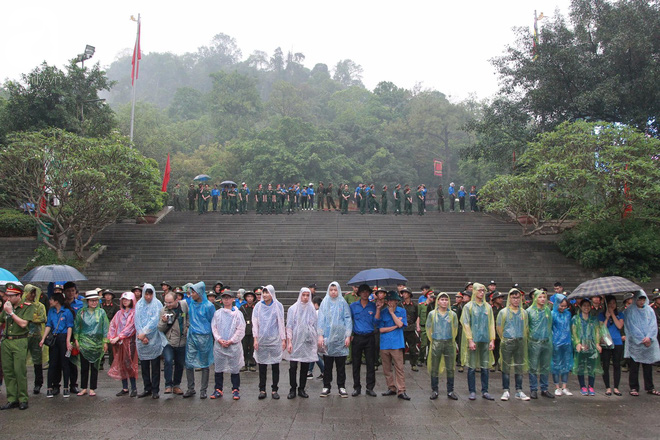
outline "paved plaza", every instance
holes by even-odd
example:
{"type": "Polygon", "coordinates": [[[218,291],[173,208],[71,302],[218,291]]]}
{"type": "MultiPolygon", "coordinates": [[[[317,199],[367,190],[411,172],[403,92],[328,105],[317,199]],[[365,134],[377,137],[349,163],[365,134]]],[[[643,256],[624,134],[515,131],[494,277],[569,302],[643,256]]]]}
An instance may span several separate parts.
{"type": "MultiPolygon", "coordinates": [[[[121,384],[107,377],[107,369],[99,372],[98,397],[72,396],[66,400],[60,395],[50,399],[45,398],[45,388],[39,396],[30,396],[30,408],[25,411],[13,410],[0,412],[0,423],[3,439],[163,439],[325,439],[499,439],[503,438],[532,439],[561,438],[590,439],[660,439],[660,398],[643,393],[637,399],[627,395],[627,373],[622,374],[621,397],[605,397],[601,378],[596,379],[596,397],[580,397],[576,379],[571,375],[570,384],[575,396],[525,402],[513,400],[501,402],[501,373],[490,373],[490,391],[497,401],[468,400],[466,373],[456,373],[456,390],[461,400],[449,402],[444,393],[444,380],[440,380],[440,398],[435,401],[429,400],[430,386],[427,371],[412,372],[406,363],[406,383],[411,402],[379,395],[386,389],[381,367],[377,373],[376,398],[365,396],[340,398],[335,387],[328,398],[319,397],[323,382],[316,378],[308,382],[309,399],[285,399],[288,392],[288,363],[281,362],[280,400],[258,400],[258,373],[241,373],[241,399],[234,402],[229,394],[217,401],[161,394],[160,400],[114,397],[121,384]]],[[[347,390],[352,391],[351,366],[347,370],[347,390]]],[[[225,390],[230,389],[229,378],[225,377],[225,390]]],[[[654,371],[656,384],[660,382],[660,374],[654,371]]],[[[528,381],[525,375],[524,391],[528,393],[528,381]]],[[[3,386],[0,400],[4,403],[5,395],[3,386]]],[[[28,378],[31,390],[32,376],[31,371],[28,378]]],[[[142,391],[139,377],[137,390],[142,391]]],[[[197,372],[197,387],[200,379],[197,372]]]]}

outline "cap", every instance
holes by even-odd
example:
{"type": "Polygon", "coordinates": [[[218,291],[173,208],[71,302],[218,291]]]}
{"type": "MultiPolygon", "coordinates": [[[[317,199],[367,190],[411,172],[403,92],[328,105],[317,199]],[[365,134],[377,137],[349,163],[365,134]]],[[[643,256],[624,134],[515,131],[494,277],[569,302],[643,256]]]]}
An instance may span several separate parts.
{"type": "Polygon", "coordinates": [[[625,292],[623,296],[623,300],[625,301],[629,299],[633,299],[634,297],[634,293],[630,292],[625,292]]]}
{"type": "Polygon", "coordinates": [[[100,299],[99,292],[96,290],[85,291],[85,300],[96,299],[100,299]]]}
{"type": "Polygon", "coordinates": [[[23,290],[21,286],[15,283],[6,283],[6,292],[5,290],[6,295],[19,295],[23,293],[23,290]]]}
{"type": "Polygon", "coordinates": [[[142,288],[140,286],[136,285],[131,288],[131,292],[137,290],[142,291],[142,288]]]}
{"type": "Polygon", "coordinates": [[[183,291],[183,289],[179,286],[178,286],[173,289],[174,294],[175,293],[182,293],[183,291]]]}
{"type": "Polygon", "coordinates": [[[472,291],[468,289],[466,290],[461,294],[464,296],[466,296],[471,297],[472,295],[472,291]]]}
{"type": "Polygon", "coordinates": [[[227,289],[223,291],[222,291],[220,295],[222,297],[229,297],[234,298],[237,296],[233,292],[227,289]]]}
{"type": "Polygon", "coordinates": [[[217,297],[217,295],[215,291],[213,290],[209,290],[211,291],[207,292],[207,297],[210,296],[217,297]]]}
{"type": "Polygon", "coordinates": [[[64,290],[63,285],[59,284],[55,284],[53,288],[54,291],[59,289],[63,291],[64,290]]]}
{"type": "Polygon", "coordinates": [[[254,300],[255,298],[256,300],[256,294],[252,291],[249,290],[245,292],[243,296],[246,300],[248,296],[252,296],[254,300]]]}
{"type": "Polygon", "coordinates": [[[395,291],[393,290],[388,292],[385,299],[389,301],[390,300],[402,301],[400,295],[395,291]]]}
{"type": "Polygon", "coordinates": [[[315,288],[316,290],[317,286],[316,283],[312,283],[308,285],[308,288],[315,288]]]}
{"type": "MultiPolygon", "coordinates": [[[[508,294],[497,291],[498,292],[494,292],[491,297],[491,300],[497,299],[503,297],[504,297],[508,294]]],[[[520,292],[516,289],[512,289],[513,292],[514,290],[520,292]]]]}
{"type": "Polygon", "coordinates": [[[406,287],[405,287],[399,291],[401,292],[400,293],[406,292],[410,294],[412,297],[412,291],[406,287]]]}
{"type": "Polygon", "coordinates": [[[496,285],[496,282],[493,280],[492,279],[489,283],[489,285],[496,285]]]}

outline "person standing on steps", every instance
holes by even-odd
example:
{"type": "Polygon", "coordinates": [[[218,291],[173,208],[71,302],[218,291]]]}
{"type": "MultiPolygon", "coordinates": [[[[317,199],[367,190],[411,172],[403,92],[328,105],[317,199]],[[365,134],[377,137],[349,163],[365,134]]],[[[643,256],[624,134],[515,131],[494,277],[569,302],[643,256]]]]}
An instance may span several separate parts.
{"type": "Polygon", "coordinates": [[[402,213],[401,208],[401,185],[397,184],[393,192],[394,204],[394,215],[398,215],[402,213]]]}
{"type": "Polygon", "coordinates": [[[350,193],[349,189],[348,184],[345,184],[343,190],[341,194],[340,205],[341,203],[341,213],[344,214],[348,214],[348,207],[350,199],[350,193]]]}
{"type": "Polygon", "coordinates": [[[448,196],[450,204],[449,205],[449,211],[454,213],[455,209],[455,201],[456,197],[455,190],[455,186],[454,182],[451,182],[448,189],[448,196]]]}
{"type": "Polygon", "coordinates": [[[383,185],[382,189],[381,198],[381,204],[380,202],[381,209],[380,213],[384,215],[387,215],[388,199],[387,193],[388,189],[387,185],[383,185]]]}
{"type": "Polygon", "coordinates": [[[444,192],[442,184],[439,184],[436,192],[437,196],[438,212],[442,211],[443,212],[445,211],[444,206],[444,192]]]}

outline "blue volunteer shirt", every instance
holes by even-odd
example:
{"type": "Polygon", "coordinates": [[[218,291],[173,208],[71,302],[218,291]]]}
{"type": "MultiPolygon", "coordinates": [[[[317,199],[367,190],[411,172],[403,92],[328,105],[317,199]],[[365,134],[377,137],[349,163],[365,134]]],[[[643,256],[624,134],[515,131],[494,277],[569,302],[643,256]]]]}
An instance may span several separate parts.
{"type": "Polygon", "coordinates": [[[70,305],[71,309],[76,313],[81,309],[83,308],[84,304],[82,300],[85,297],[79,296],[73,301],[72,301],[70,305]]]}
{"type": "Polygon", "coordinates": [[[373,302],[368,302],[365,307],[362,306],[361,301],[356,301],[349,305],[353,321],[353,332],[360,335],[373,334],[375,325],[375,316],[377,309],[373,302]]]}
{"type": "MultiPolygon", "coordinates": [[[[380,350],[391,349],[401,349],[405,347],[404,340],[403,330],[407,325],[407,315],[405,310],[401,307],[397,307],[394,314],[401,319],[403,323],[403,327],[394,330],[389,332],[380,334],[380,350]]],[[[383,328],[395,326],[394,321],[388,309],[386,308],[381,310],[381,319],[375,321],[379,329],[383,328]]]]}
{"type": "MultiPolygon", "coordinates": [[[[616,326],[611,318],[608,319],[606,324],[608,329],[614,345],[623,345],[622,337],[621,332],[616,326]]],[[[605,322],[605,313],[600,313],[598,317],[600,322],[605,322]]],[[[623,320],[624,316],[622,312],[618,312],[616,316],[619,320],[623,320]]]]}
{"type": "Polygon", "coordinates": [[[220,190],[216,188],[215,188],[211,190],[211,196],[219,196],[220,194],[220,190]]]}
{"type": "Polygon", "coordinates": [[[48,312],[46,326],[51,328],[51,333],[56,334],[61,334],[66,333],[68,328],[73,328],[74,324],[74,320],[73,315],[69,309],[62,307],[58,313],[55,307],[51,307],[48,312]]]}

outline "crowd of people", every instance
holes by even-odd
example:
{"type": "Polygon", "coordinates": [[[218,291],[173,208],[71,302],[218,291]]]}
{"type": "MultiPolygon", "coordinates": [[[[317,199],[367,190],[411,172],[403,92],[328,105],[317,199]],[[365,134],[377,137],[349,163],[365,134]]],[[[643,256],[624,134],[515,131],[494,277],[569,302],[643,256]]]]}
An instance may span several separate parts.
{"type": "Polygon", "coordinates": [[[570,301],[558,281],[552,294],[540,287],[526,294],[516,284],[506,293],[498,291],[494,280],[487,286],[470,282],[452,301],[448,292],[435,293],[428,285],[422,286],[418,300],[403,283],[389,291],[363,283],[344,295],[338,282],[330,282],[323,297],[316,295],[316,284],[301,288],[296,302],[286,312],[272,285],[234,291],[219,281],[208,292],[203,281],[175,287],[164,281],[159,292],[148,282],[121,294],[117,305],[113,291],[97,289],[80,294],[74,282],[50,285],[46,296],[38,286],[8,283],[2,294],[4,304],[0,316],[2,366],[8,401],[0,409],[28,409],[27,358],[29,354],[35,369],[33,394],[40,394],[43,384],[43,363],[48,362],[46,398],[61,396],[96,396],[99,374],[107,352],[110,366],[106,374],[122,383],[116,397],[161,398],[161,360],[164,365],[164,393],[192,397],[219,399],[224,396],[224,374],[229,374],[232,400],[240,399],[241,373],[259,371],[258,400],[267,398],[267,374],[271,371],[270,398],[279,399],[280,364],[285,359],[289,365],[289,399],[309,397],[306,386],[315,364],[320,367],[323,386],[320,397],[330,396],[334,385],[340,397],[348,397],[345,366],[352,364],[353,397],[362,394],[361,365],[366,365],[365,395],[376,397],[376,369],[382,365],[386,386],[383,396],[395,396],[408,402],[404,370],[406,352],[413,372],[425,365],[430,377],[431,400],[439,398],[439,376],[446,376],[446,397],[456,401],[455,374],[467,368],[468,400],[477,398],[476,373],[480,373],[480,395],[487,400],[495,400],[489,391],[489,373],[499,369],[502,374],[502,401],[572,396],[567,384],[569,372],[577,375],[582,396],[595,396],[595,375],[602,374],[606,395],[622,395],[619,387],[623,360],[628,363],[630,396],[640,396],[639,369],[643,369],[644,389],[649,395],[660,396],[653,383],[653,365],[659,362],[658,325],[660,321],[660,292],[655,290],[650,300],[643,291],[626,293],[621,308],[613,295],[570,301]],[[524,374],[528,375],[530,396],[523,391],[524,374]],[[202,371],[199,389],[195,382],[195,371],[202,371]],[[551,393],[548,375],[552,374],[555,390],[551,393]],[[142,391],[138,392],[137,378],[142,373],[142,391]],[[181,382],[185,370],[187,383],[185,392],[181,382]],[[211,370],[214,383],[208,394],[211,370]],[[608,372],[613,365],[613,383],[608,372]]]}
{"type": "MultiPolygon", "coordinates": [[[[379,190],[372,184],[358,184],[353,191],[348,184],[339,184],[336,189],[332,182],[325,186],[323,182],[319,182],[316,188],[312,182],[305,186],[299,183],[285,184],[258,184],[253,193],[246,183],[242,182],[240,186],[231,184],[221,185],[204,183],[190,184],[187,193],[178,182],[171,192],[171,203],[176,211],[188,210],[200,214],[218,211],[222,214],[246,214],[249,208],[253,208],[257,214],[292,214],[302,210],[337,211],[347,215],[351,202],[361,214],[388,214],[388,206],[392,206],[391,211],[394,215],[413,215],[413,206],[417,205],[417,215],[424,215],[427,211],[426,203],[428,191],[425,184],[421,184],[414,188],[408,185],[397,184],[391,191],[386,184],[379,190]]],[[[458,211],[465,212],[467,200],[471,212],[478,211],[478,195],[475,185],[467,192],[464,186],[457,187],[451,182],[446,195],[442,185],[437,186],[436,195],[437,210],[445,212],[445,197],[449,198],[449,212],[455,212],[458,201],[458,211]]]]}

